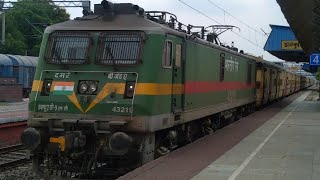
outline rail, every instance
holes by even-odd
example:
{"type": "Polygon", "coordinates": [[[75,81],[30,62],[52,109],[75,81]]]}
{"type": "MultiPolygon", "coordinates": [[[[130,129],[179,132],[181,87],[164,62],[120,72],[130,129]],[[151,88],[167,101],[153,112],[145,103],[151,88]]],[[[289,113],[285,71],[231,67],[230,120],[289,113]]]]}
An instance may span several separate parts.
{"type": "Polygon", "coordinates": [[[29,162],[28,158],[27,160],[26,158],[25,149],[24,149],[22,144],[18,144],[16,145],[10,146],[2,148],[0,148],[0,169],[10,168],[18,166],[25,163],[29,162]]]}

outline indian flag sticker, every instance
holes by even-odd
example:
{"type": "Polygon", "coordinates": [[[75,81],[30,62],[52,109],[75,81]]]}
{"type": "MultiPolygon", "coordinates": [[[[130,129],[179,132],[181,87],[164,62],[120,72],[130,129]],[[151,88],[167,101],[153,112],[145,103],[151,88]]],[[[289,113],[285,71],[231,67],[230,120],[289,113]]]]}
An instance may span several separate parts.
{"type": "Polygon", "coordinates": [[[53,95],[72,95],[74,88],[75,82],[55,82],[54,86],[53,95]]]}

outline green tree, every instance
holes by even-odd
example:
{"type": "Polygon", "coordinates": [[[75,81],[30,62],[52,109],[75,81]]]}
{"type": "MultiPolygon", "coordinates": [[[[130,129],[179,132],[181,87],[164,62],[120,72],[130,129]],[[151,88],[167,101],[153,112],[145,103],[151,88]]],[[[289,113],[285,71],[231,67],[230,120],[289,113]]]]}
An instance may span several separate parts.
{"type": "Polygon", "coordinates": [[[21,0],[16,3],[12,9],[6,13],[6,41],[5,45],[0,48],[0,53],[13,54],[25,55],[26,51],[28,55],[34,56],[38,56],[42,39],[42,34],[47,25],[50,25],[66,21],[70,19],[70,15],[66,11],[65,9],[62,9],[46,0],[21,0]]]}

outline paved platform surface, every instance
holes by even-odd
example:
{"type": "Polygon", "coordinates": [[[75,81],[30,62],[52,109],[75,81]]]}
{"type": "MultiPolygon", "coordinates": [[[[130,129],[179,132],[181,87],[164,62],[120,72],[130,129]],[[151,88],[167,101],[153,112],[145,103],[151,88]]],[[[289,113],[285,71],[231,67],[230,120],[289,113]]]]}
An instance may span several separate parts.
{"type": "Polygon", "coordinates": [[[272,180],[320,180],[320,101],[317,101],[319,95],[313,91],[305,91],[301,96],[288,106],[277,114],[263,125],[252,133],[206,168],[192,178],[194,180],[272,180]]]}
{"type": "MultiPolygon", "coordinates": [[[[268,106],[225,127],[188,145],[170,153],[167,155],[157,159],[119,178],[119,180],[190,180],[204,169],[214,162],[235,146],[276,115],[302,95],[306,93],[306,90],[292,95],[268,106]]],[[[248,152],[252,149],[256,148],[254,143],[248,152]]],[[[215,179],[211,177],[207,179],[215,179]]],[[[234,169],[237,169],[235,165],[234,169]]],[[[240,164],[242,163],[240,159],[240,164]]]]}
{"type": "Polygon", "coordinates": [[[17,122],[24,121],[27,119],[28,115],[28,104],[29,100],[27,99],[25,99],[21,102],[9,103],[1,102],[0,105],[0,124],[2,124],[12,122],[17,122]]]}

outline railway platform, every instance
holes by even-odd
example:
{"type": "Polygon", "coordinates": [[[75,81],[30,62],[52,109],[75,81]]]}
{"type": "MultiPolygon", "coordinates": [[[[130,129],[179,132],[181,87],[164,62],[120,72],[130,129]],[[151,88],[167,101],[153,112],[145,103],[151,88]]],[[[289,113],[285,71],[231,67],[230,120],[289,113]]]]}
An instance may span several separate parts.
{"type": "Polygon", "coordinates": [[[0,147],[3,147],[16,144],[20,142],[20,136],[21,134],[27,126],[27,122],[26,121],[28,117],[28,99],[24,99],[22,102],[8,103],[1,102],[0,105],[0,147]]]}
{"type": "Polygon", "coordinates": [[[309,89],[290,96],[248,116],[195,142],[143,166],[119,178],[120,179],[154,179],[158,180],[167,179],[218,180],[265,180],[263,179],[299,180],[320,179],[320,104],[318,92],[314,89],[309,89]]]}
{"type": "Polygon", "coordinates": [[[223,180],[242,180],[257,179],[262,180],[267,179],[278,180],[302,180],[320,179],[320,116],[320,102],[314,100],[318,97],[317,93],[308,91],[302,95],[285,109],[280,112],[269,121],[250,135],[237,145],[214,162],[193,178],[193,180],[204,180],[208,179],[223,180]]]}
{"type": "Polygon", "coordinates": [[[8,123],[13,122],[25,121],[27,119],[28,115],[28,99],[23,99],[23,101],[21,102],[8,103],[2,102],[0,104],[0,124],[8,123]]]}

